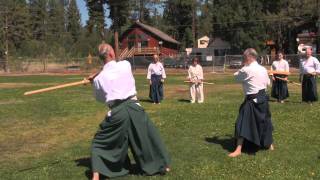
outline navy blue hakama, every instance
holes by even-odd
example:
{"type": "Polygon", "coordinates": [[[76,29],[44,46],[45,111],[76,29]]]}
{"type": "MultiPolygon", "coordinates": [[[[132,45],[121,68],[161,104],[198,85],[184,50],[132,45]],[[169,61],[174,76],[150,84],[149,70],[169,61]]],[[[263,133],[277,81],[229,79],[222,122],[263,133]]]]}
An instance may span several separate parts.
{"type": "Polygon", "coordinates": [[[281,101],[289,97],[289,95],[287,83],[286,81],[279,79],[277,77],[281,78],[285,78],[288,76],[284,75],[274,75],[275,79],[272,84],[272,90],[271,95],[272,97],[277,99],[277,100],[281,101]]]}
{"type": "Polygon", "coordinates": [[[152,102],[156,103],[160,103],[163,98],[163,83],[161,82],[162,76],[163,75],[158,75],[152,74],[151,77],[151,82],[149,94],[149,98],[153,101],[152,102]]]}
{"type": "Polygon", "coordinates": [[[307,102],[311,102],[318,101],[317,87],[316,76],[312,75],[305,74],[304,76],[303,74],[302,87],[302,101],[307,102]]]}
{"type": "Polygon", "coordinates": [[[269,148],[272,143],[273,143],[273,139],[272,135],[273,127],[271,119],[271,114],[269,110],[269,106],[268,101],[269,98],[265,91],[266,90],[260,90],[257,94],[247,95],[244,101],[241,105],[239,110],[239,114],[236,121],[235,130],[235,138],[244,138],[244,149],[247,143],[255,145],[253,147],[265,148],[269,148]]]}

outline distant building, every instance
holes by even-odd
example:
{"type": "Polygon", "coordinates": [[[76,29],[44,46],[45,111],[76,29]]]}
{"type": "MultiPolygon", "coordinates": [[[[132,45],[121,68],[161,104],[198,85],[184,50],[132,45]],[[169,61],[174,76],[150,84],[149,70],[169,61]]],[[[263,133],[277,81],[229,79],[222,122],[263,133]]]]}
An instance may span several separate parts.
{"type": "Polygon", "coordinates": [[[160,54],[166,56],[175,56],[178,52],[179,47],[180,43],[165,33],[156,28],[142,23],[137,21],[132,25],[124,32],[120,38],[121,46],[121,51],[120,56],[124,57],[141,56],[149,56],[155,54],[160,54]]]}
{"type": "Polygon", "coordinates": [[[221,38],[216,37],[218,38],[211,39],[206,36],[202,37],[203,38],[198,39],[198,48],[186,48],[187,55],[189,55],[192,57],[197,56],[202,62],[209,61],[213,61],[214,58],[212,57],[217,56],[222,56],[226,55],[230,51],[231,47],[230,43],[221,39],[221,38]]]}
{"type": "Polygon", "coordinates": [[[198,42],[197,45],[198,48],[207,48],[209,44],[210,38],[208,36],[204,36],[200,38],[196,41],[198,42]]]}
{"type": "Polygon", "coordinates": [[[316,53],[317,51],[317,46],[316,41],[317,37],[316,33],[312,32],[305,32],[297,35],[297,39],[296,40],[298,44],[298,53],[305,53],[305,51],[307,47],[311,47],[313,51],[313,53],[316,53]]]}

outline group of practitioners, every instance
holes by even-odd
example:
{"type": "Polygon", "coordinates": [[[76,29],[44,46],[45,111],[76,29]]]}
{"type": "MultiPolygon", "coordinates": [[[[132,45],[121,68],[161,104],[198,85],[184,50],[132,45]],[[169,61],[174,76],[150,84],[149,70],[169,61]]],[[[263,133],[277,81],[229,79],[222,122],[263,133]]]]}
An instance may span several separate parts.
{"type": "MultiPolygon", "coordinates": [[[[159,56],[157,55],[153,55],[153,62],[148,66],[147,73],[147,78],[149,82],[150,86],[149,97],[154,104],[160,104],[161,100],[163,100],[164,95],[163,90],[163,84],[166,77],[165,69],[164,69],[163,65],[159,60],[159,56]]],[[[190,89],[191,103],[202,103],[204,102],[203,83],[203,70],[200,64],[199,65],[199,60],[198,58],[194,58],[192,59],[192,63],[190,66],[188,70],[188,76],[187,78],[190,85],[190,89]]]]}
{"type": "MultiPolygon", "coordinates": [[[[128,154],[128,149],[130,148],[138,170],[142,174],[149,175],[164,174],[170,171],[171,160],[168,152],[161,138],[158,130],[149,118],[144,109],[140,104],[136,96],[137,92],[131,66],[128,61],[116,61],[113,48],[108,44],[103,43],[99,47],[99,55],[104,64],[102,71],[97,76],[89,78],[93,84],[95,96],[97,100],[106,104],[110,110],[100,125],[92,141],[91,152],[91,161],[93,174],[92,179],[97,180],[103,176],[111,178],[126,175],[132,170],[132,168],[128,154]]],[[[252,48],[247,48],[243,54],[243,67],[234,74],[236,80],[241,83],[245,97],[243,102],[240,107],[238,116],[235,125],[235,129],[236,149],[228,156],[233,157],[240,156],[243,148],[250,147],[274,150],[272,134],[273,128],[269,106],[269,97],[267,93],[267,86],[271,84],[267,69],[257,62],[258,53],[252,48]]],[[[307,49],[306,57],[300,62],[300,73],[302,84],[302,100],[309,103],[317,101],[316,74],[320,72],[319,62],[316,58],[312,57],[312,49],[307,49]]],[[[272,91],[271,95],[281,103],[289,96],[287,84],[288,78],[286,75],[280,75],[274,72],[289,72],[289,67],[288,62],[283,59],[283,52],[278,52],[278,60],[273,62],[271,69],[273,73],[272,78],[272,91]]],[[[159,57],[154,55],[154,62],[149,65],[148,70],[147,78],[150,84],[150,97],[153,103],[159,104],[163,98],[163,84],[166,77],[165,71],[163,66],[159,61],[159,57]]],[[[190,85],[191,103],[204,103],[203,88],[203,71],[198,59],[194,58],[191,65],[188,70],[188,81],[190,85]]]]}

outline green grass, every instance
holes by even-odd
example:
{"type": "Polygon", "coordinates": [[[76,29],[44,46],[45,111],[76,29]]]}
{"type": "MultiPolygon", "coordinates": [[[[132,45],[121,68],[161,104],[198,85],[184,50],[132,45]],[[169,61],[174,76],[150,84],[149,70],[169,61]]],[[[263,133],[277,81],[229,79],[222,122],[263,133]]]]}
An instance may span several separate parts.
{"type": "MultiPolygon", "coordinates": [[[[169,75],[165,85],[165,100],[159,105],[154,105],[147,102],[148,88],[145,75],[136,75],[136,81],[139,99],[143,100],[142,104],[159,129],[172,158],[172,172],[164,176],[154,176],[150,177],[131,175],[118,179],[281,179],[320,179],[320,104],[316,103],[312,106],[300,103],[301,96],[300,87],[289,84],[290,97],[289,102],[282,104],[270,102],[273,122],[275,128],[274,135],[275,151],[260,151],[254,155],[244,154],[234,160],[226,156],[233,147],[232,138],[234,130],[234,123],[243,97],[241,85],[234,83],[232,75],[206,74],[206,79],[216,84],[205,86],[205,104],[187,104],[189,97],[187,85],[182,83],[186,75],[169,75]]],[[[92,96],[92,90],[90,86],[79,86],[26,97],[21,95],[26,91],[40,88],[56,84],[80,80],[82,76],[29,76],[9,77],[1,76],[0,81],[0,179],[87,179],[90,173],[89,168],[90,146],[91,140],[99,124],[104,117],[107,110],[104,105],[96,102],[92,96]]],[[[294,75],[291,80],[298,80],[294,75]]]]}

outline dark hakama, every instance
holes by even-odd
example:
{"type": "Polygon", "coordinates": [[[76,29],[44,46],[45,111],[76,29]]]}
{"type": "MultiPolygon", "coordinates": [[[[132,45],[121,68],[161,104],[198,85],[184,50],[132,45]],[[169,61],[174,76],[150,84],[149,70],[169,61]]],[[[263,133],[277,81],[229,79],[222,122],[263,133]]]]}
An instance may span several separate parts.
{"type": "Polygon", "coordinates": [[[235,137],[240,139],[240,137],[244,138],[244,148],[247,149],[246,144],[255,144],[251,147],[269,148],[272,143],[273,143],[273,139],[272,135],[273,127],[271,119],[271,114],[269,110],[268,96],[264,90],[260,90],[258,94],[252,95],[247,95],[243,103],[241,104],[238,117],[236,122],[235,133],[235,137]]]}
{"type": "Polygon", "coordinates": [[[272,84],[272,89],[271,96],[274,98],[279,99],[277,100],[281,101],[289,97],[289,95],[287,83],[286,81],[279,79],[276,77],[283,78],[288,77],[285,75],[274,75],[275,79],[272,84]]]}
{"type": "Polygon", "coordinates": [[[151,83],[150,87],[149,96],[152,101],[152,102],[156,103],[160,103],[163,98],[163,83],[161,82],[162,76],[163,75],[158,75],[152,74],[151,77],[151,83]]]}
{"type": "Polygon", "coordinates": [[[316,76],[312,75],[309,75],[305,74],[304,76],[303,74],[302,87],[302,101],[307,102],[311,102],[318,101],[317,87],[316,76]]]}
{"type": "Polygon", "coordinates": [[[131,100],[127,100],[114,105],[111,111],[111,116],[105,118],[95,136],[92,143],[92,170],[108,177],[115,177],[125,175],[129,173],[130,165],[130,161],[128,155],[128,147],[130,147],[136,163],[141,173],[151,175],[165,172],[165,168],[169,166],[170,161],[169,156],[161,139],[158,131],[154,125],[150,120],[142,107],[136,104],[136,101],[131,100]]]}

